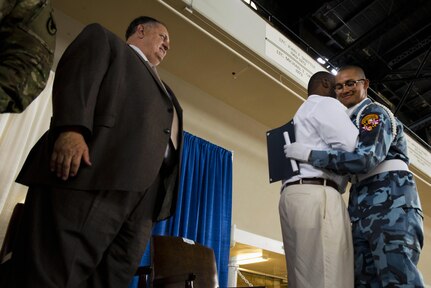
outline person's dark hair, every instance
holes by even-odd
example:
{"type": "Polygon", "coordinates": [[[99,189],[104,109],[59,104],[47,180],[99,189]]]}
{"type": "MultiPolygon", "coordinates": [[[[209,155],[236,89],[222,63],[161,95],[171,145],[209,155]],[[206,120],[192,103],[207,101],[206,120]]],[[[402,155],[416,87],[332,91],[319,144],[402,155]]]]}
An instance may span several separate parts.
{"type": "Polygon", "coordinates": [[[136,32],[136,29],[138,25],[143,24],[162,24],[160,25],[167,26],[163,23],[154,18],[147,16],[142,16],[135,18],[129,25],[125,34],[126,40],[134,33],[136,32]]]}
{"type": "MultiPolygon", "coordinates": [[[[319,96],[322,92],[322,88],[323,82],[326,82],[326,85],[333,85],[334,83],[334,75],[328,72],[324,71],[319,71],[312,75],[308,83],[307,92],[308,92],[308,96],[314,94],[319,94],[319,96]]],[[[328,96],[335,97],[335,93],[334,95],[321,95],[324,96],[328,96]]],[[[328,88],[332,89],[333,88],[328,86],[328,88]]]]}

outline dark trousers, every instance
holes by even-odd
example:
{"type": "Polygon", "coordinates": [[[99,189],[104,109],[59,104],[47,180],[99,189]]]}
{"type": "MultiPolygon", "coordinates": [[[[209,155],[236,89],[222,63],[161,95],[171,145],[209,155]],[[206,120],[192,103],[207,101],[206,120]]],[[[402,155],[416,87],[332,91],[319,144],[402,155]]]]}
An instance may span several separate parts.
{"type": "Polygon", "coordinates": [[[153,212],[158,197],[161,180],[160,175],[147,191],[138,192],[118,191],[87,191],[41,187],[30,187],[26,199],[22,225],[12,258],[12,271],[9,287],[18,288],[30,287],[35,288],[78,288],[88,287],[119,288],[128,286],[139,264],[151,234],[153,223],[153,212]]]}

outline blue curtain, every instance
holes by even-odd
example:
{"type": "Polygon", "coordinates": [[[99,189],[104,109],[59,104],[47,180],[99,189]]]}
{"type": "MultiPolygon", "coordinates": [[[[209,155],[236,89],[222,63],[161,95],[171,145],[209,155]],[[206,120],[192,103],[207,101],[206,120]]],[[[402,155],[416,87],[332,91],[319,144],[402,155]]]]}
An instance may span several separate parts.
{"type": "MultiPolygon", "coordinates": [[[[157,223],[153,230],[153,235],[165,235],[185,237],[213,249],[216,257],[220,287],[226,287],[228,279],[228,269],[230,242],[232,195],[232,153],[227,150],[184,131],[184,140],[179,194],[175,215],[164,221],[157,223]]],[[[143,265],[150,265],[150,252],[148,244],[147,249],[141,263],[143,265]]],[[[129,287],[136,287],[135,279],[129,287]]]]}

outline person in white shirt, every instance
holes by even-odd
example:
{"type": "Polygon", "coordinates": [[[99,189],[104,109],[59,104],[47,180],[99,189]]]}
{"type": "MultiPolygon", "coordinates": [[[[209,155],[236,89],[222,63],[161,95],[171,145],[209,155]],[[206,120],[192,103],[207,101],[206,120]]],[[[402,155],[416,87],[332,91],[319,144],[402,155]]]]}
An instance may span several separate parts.
{"type": "MultiPolygon", "coordinates": [[[[279,212],[285,253],[288,272],[289,288],[303,288],[307,287],[320,288],[348,288],[354,286],[353,259],[353,248],[350,221],[346,206],[341,194],[345,191],[347,183],[347,176],[341,176],[323,169],[316,168],[306,163],[299,163],[300,173],[292,178],[283,180],[279,205],[279,212]]],[[[335,97],[334,87],[335,81],[334,76],[327,72],[320,71],[311,76],[308,85],[308,99],[303,103],[294,116],[295,134],[296,141],[305,143],[309,146],[318,148],[322,150],[331,148],[348,151],[353,151],[356,145],[358,130],[350,120],[345,108],[335,97]]]]}

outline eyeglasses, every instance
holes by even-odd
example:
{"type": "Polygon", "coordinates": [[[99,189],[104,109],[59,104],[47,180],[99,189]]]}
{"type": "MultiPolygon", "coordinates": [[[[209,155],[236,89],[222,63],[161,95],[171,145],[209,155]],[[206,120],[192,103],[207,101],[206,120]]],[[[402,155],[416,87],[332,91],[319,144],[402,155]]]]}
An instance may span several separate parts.
{"type": "Polygon", "coordinates": [[[356,87],[357,83],[363,81],[367,80],[365,79],[360,79],[356,80],[347,80],[345,83],[341,84],[337,84],[334,86],[334,90],[338,92],[344,89],[345,85],[346,86],[351,89],[355,87],[356,87]]]}

